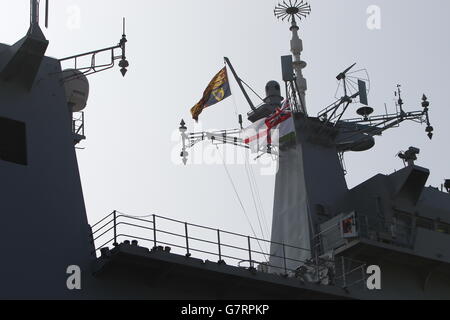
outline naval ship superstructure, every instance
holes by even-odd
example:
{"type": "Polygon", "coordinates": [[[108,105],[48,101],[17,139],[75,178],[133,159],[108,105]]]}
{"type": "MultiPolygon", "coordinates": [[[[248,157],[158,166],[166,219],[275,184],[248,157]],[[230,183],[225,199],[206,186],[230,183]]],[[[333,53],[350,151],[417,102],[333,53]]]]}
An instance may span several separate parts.
{"type": "MultiPolygon", "coordinates": [[[[415,120],[427,124],[427,132],[432,138],[428,99],[423,95],[421,111],[405,112],[399,90],[399,113],[372,117],[373,110],[366,103],[364,82],[359,82],[359,92],[347,94],[316,116],[310,116],[306,107],[306,80],[301,72],[307,65],[300,59],[303,46],[299,34],[298,20],[310,13],[310,7],[304,1],[279,5],[274,14],[291,22],[292,56],[282,57],[283,79],[286,85],[286,98],[292,102],[296,139],[279,146],[279,168],[276,179],[271,241],[154,215],[138,217],[115,211],[94,225],[88,224],[75,148],[85,138],[82,112],[87,102],[89,87],[86,76],[101,70],[112,68],[118,59],[123,76],[127,70],[125,31],[118,45],[61,60],[45,56],[48,43],[39,25],[39,0],[31,0],[31,19],[28,34],[12,46],[0,44],[0,157],[2,222],[0,236],[2,259],[0,266],[0,299],[53,299],[434,299],[450,299],[450,181],[445,182],[446,191],[425,186],[430,171],[415,164],[419,150],[413,147],[400,155],[406,166],[390,175],[380,174],[348,190],[341,155],[346,152],[362,152],[374,146],[374,137],[406,120],[415,120]],[[111,64],[100,66],[93,64],[85,68],[62,69],[61,62],[112,51],[111,64]],[[369,266],[377,266],[381,271],[382,290],[370,290],[367,285],[369,266]],[[343,120],[343,113],[357,97],[363,106],[357,111],[361,117],[355,120],[343,120]],[[271,248],[267,254],[258,246],[262,241],[271,248]]],[[[267,84],[265,103],[251,110],[248,121],[255,122],[273,113],[281,105],[281,86],[273,81],[267,84]]],[[[189,137],[184,121],[180,128],[183,138],[189,137]]],[[[348,69],[337,77],[344,82],[349,73],[348,69]]],[[[222,134],[223,143],[227,142],[227,134],[222,134]]],[[[187,157],[186,148],[181,155],[187,157]]]]}

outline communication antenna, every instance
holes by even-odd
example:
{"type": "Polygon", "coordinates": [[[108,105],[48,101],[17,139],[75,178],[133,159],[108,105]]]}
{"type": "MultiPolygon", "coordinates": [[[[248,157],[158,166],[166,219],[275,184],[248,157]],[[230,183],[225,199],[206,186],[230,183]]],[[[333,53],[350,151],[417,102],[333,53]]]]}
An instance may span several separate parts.
{"type": "Polygon", "coordinates": [[[369,75],[366,69],[352,70],[357,65],[355,63],[336,76],[336,78],[339,82],[339,84],[335,94],[335,98],[339,99],[344,96],[351,96],[359,91],[360,95],[359,96],[361,104],[368,105],[367,97],[370,91],[370,80],[369,75]]]}
{"type": "Polygon", "coordinates": [[[292,64],[295,71],[296,80],[292,82],[293,85],[288,89],[291,91],[289,95],[293,97],[298,93],[299,101],[299,108],[301,112],[307,115],[306,100],[307,81],[303,76],[302,70],[307,66],[306,62],[301,60],[301,54],[303,50],[303,43],[299,36],[299,28],[296,21],[301,21],[311,14],[311,6],[305,0],[284,0],[275,7],[274,14],[276,18],[282,21],[286,20],[291,23],[290,31],[292,32],[291,49],[293,60],[292,64]]]}
{"type": "Polygon", "coordinates": [[[46,0],[45,16],[45,27],[48,28],[49,14],[49,0],[46,0]]]}
{"type": "MultiPolygon", "coordinates": [[[[30,22],[31,26],[38,26],[39,24],[39,20],[40,14],[39,10],[40,6],[40,0],[30,0],[31,13],[30,16],[30,22]]],[[[49,4],[49,0],[45,0],[45,27],[48,28],[49,4]]]]}
{"type": "Polygon", "coordinates": [[[123,32],[122,37],[120,41],[119,46],[121,50],[121,60],[119,63],[119,67],[121,67],[120,71],[123,77],[125,76],[128,70],[126,69],[129,67],[129,63],[126,59],[126,45],[127,41],[126,34],[126,20],[127,19],[123,18],[123,32]]]}
{"type": "Polygon", "coordinates": [[[300,2],[296,0],[293,3],[292,0],[287,1],[289,2],[284,1],[276,6],[274,10],[274,14],[277,19],[281,19],[283,21],[287,19],[287,21],[291,22],[295,21],[296,16],[300,21],[305,18],[310,14],[311,10],[311,6],[306,2],[302,0],[300,2]]]}
{"type": "Polygon", "coordinates": [[[374,110],[368,106],[368,95],[370,86],[370,82],[368,74],[366,70],[362,69],[354,71],[350,71],[356,66],[356,62],[335,77],[339,82],[339,84],[335,94],[336,101],[318,113],[318,117],[324,121],[324,125],[326,125],[330,122],[334,122],[334,126],[337,126],[338,122],[340,121],[350,105],[358,101],[354,100],[359,97],[359,103],[364,105],[356,111],[367,121],[374,110]]]}
{"type": "MultiPolygon", "coordinates": [[[[115,65],[116,60],[120,60],[118,65],[119,65],[122,76],[125,76],[128,70],[129,64],[128,60],[126,58],[126,45],[127,41],[126,32],[126,21],[123,17],[122,30],[122,36],[118,44],[114,46],[93,51],[72,56],[61,59],[59,61],[64,63],[70,61],[73,65],[72,69],[80,71],[82,75],[87,76],[113,68],[115,65]],[[96,60],[97,56],[103,53],[109,53],[109,62],[101,63],[96,60]],[[85,58],[90,62],[86,65],[80,66],[79,60],[85,58]]],[[[72,80],[79,76],[71,76],[63,78],[63,82],[72,80]]]]}

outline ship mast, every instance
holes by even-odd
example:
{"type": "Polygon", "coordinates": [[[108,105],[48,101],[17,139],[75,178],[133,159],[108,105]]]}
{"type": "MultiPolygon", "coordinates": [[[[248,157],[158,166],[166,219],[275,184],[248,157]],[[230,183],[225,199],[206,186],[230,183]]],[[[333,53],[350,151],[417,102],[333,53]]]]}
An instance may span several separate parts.
{"type": "MultiPolygon", "coordinates": [[[[33,28],[37,26],[39,26],[40,18],[39,20],[40,12],[39,14],[40,4],[40,0],[30,0],[30,22],[31,28],[33,28]]],[[[48,13],[49,1],[47,0],[45,2],[46,9],[45,7],[45,27],[48,28],[48,13]]]]}
{"type": "Polygon", "coordinates": [[[290,44],[293,57],[293,66],[296,77],[296,85],[299,97],[300,105],[300,111],[307,115],[306,99],[305,99],[307,88],[307,80],[304,78],[302,70],[308,66],[306,62],[302,60],[301,55],[303,48],[303,42],[299,35],[299,27],[297,23],[297,19],[300,21],[308,16],[311,12],[311,8],[309,4],[302,0],[301,1],[295,0],[295,2],[289,0],[289,2],[284,1],[276,6],[274,13],[277,18],[283,21],[286,19],[291,22],[290,30],[292,33],[292,38],[290,44]]]}
{"type": "Polygon", "coordinates": [[[33,26],[39,24],[39,0],[29,0],[31,1],[30,6],[31,4],[31,9],[30,24],[33,26]]]}

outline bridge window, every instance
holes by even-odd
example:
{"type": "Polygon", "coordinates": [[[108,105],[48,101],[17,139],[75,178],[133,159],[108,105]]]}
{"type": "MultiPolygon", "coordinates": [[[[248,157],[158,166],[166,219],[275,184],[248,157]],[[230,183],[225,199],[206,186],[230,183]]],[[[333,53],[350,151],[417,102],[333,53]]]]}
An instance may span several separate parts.
{"type": "Polygon", "coordinates": [[[438,223],[437,227],[437,231],[443,233],[450,234],[450,224],[448,224],[440,222],[441,223],[438,223]]]}
{"type": "Polygon", "coordinates": [[[26,131],[26,127],[25,123],[1,117],[0,118],[0,160],[9,162],[21,165],[27,165],[27,154],[26,131]]]}
{"type": "Polygon", "coordinates": [[[434,222],[433,220],[421,217],[418,217],[416,221],[416,226],[419,227],[426,229],[433,230],[434,230],[434,222]]]}

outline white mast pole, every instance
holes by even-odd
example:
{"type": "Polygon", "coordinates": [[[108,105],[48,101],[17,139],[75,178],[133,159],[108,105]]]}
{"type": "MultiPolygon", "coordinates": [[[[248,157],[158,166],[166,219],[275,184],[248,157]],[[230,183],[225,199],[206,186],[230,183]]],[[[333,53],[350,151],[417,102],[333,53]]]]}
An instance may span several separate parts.
{"type": "Polygon", "coordinates": [[[300,107],[305,115],[307,114],[306,101],[305,97],[307,89],[307,82],[303,75],[302,71],[307,65],[307,63],[301,60],[301,54],[303,50],[303,43],[298,34],[299,28],[297,24],[294,16],[293,15],[290,29],[292,33],[291,47],[291,51],[293,56],[293,65],[297,79],[296,79],[300,101],[300,107]]]}

